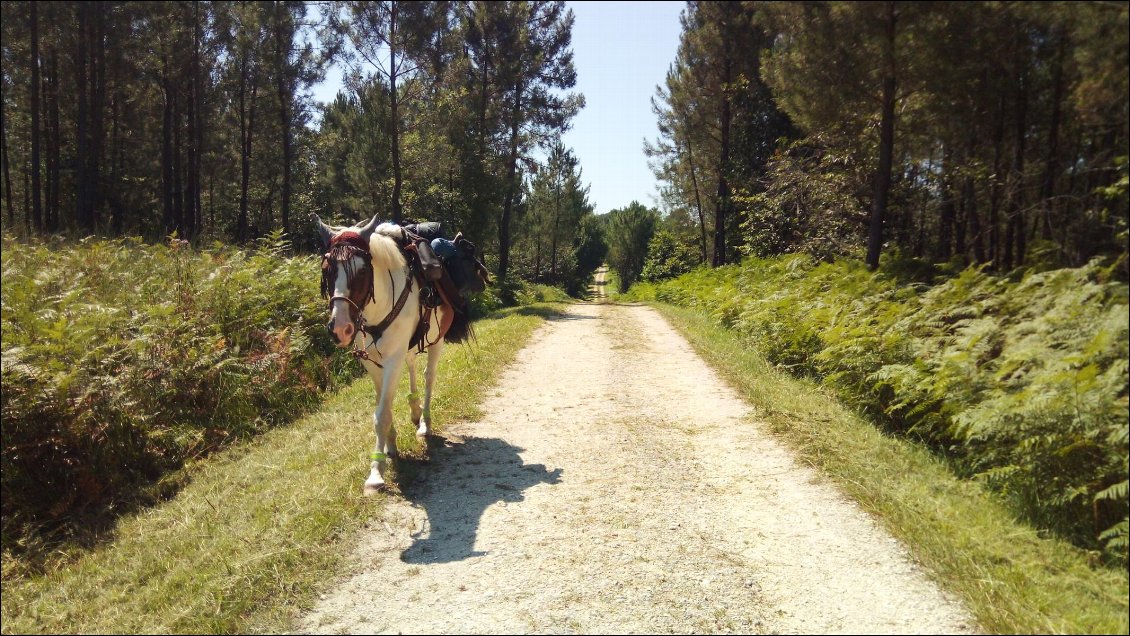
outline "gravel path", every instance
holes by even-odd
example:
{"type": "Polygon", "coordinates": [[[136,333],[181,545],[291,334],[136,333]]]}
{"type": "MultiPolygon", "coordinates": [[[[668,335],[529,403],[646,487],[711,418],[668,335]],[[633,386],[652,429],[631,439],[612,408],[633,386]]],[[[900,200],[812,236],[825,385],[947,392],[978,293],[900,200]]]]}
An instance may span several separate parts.
{"type": "Polygon", "coordinates": [[[484,404],[485,419],[449,428],[446,439],[433,440],[429,463],[405,463],[401,491],[361,538],[354,569],[299,625],[303,631],[327,633],[832,633],[970,633],[978,628],[967,612],[930,582],[894,539],[815,471],[799,464],[761,428],[749,408],[654,310],[641,306],[581,304],[541,328],[484,404]]]}

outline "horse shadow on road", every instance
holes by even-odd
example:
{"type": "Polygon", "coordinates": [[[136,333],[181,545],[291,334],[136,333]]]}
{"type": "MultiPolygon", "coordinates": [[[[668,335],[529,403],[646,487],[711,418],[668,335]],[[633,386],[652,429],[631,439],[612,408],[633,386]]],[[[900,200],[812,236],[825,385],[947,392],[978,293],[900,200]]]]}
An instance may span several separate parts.
{"type": "Polygon", "coordinates": [[[514,503],[524,500],[524,490],[540,484],[557,484],[563,469],[548,470],[543,464],[524,464],[519,454],[522,449],[495,438],[468,437],[458,442],[434,436],[429,438],[428,462],[408,462],[412,466],[404,466],[400,487],[403,497],[426,511],[427,525],[413,535],[413,543],[401,553],[401,560],[407,563],[426,564],[453,562],[487,554],[474,549],[479,524],[486,509],[498,502],[514,503]]]}

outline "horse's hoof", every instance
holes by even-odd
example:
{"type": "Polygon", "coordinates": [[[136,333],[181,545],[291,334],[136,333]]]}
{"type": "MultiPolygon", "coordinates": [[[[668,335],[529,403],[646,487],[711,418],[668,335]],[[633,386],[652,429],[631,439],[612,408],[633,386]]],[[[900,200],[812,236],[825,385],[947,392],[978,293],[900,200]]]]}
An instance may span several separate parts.
{"type": "Polygon", "coordinates": [[[380,492],[384,491],[386,488],[386,484],[382,482],[383,483],[364,483],[363,495],[367,497],[373,496],[380,492]]]}

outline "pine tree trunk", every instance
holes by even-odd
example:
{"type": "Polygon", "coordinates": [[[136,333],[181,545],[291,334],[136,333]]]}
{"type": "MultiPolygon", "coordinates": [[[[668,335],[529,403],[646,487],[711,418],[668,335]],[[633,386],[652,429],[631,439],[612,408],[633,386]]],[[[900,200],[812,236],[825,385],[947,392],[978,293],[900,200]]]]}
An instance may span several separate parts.
{"type": "Polygon", "coordinates": [[[1047,241],[1052,240],[1052,218],[1054,214],[1055,178],[1058,168],[1059,136],[1062,114],[1062,106],[1064,91],[1064,60],[1066,53],[1066,40],[1062,33],[1057,34],[1058,50],[1054,70],[1052,111],[1049,129],[1048,146],[1044,172],[1041,186],[1042,214],[1039,223],[1041,230],[1041,238],[1047,241]]]}
{"type": "Polygon", "coordinates": [[[722,91],[720,91],[721,101],[720,134],[721,139],[717,197],[715,211],[715,217],[714,238],[712,266],[716,267],[726,264],[726,222],[729,210],[730,194],[727,173],[729,166],[731,111],[730,98],[727,87],[731,80],[731,59],[726,55],[723,65],[722,91]]]}
{"type": "Polygon", "coordinates": [[[498,277],[501,281],[506,279],[509,263],[510,239],[510,222],[513,204],[516,191],[516,168],[518,155],[522,86],[520,81],[515,88],[515,93],[512,113],[511,128],[510,151],[508,160],[507,181],[507,189],[502,213],[499,224],[499,266],[498,277]]]}
{"type": "MultiPolygon", "coordinates": [[[[53,202],[52,193],[54,189],[53,152],[53,146],[51,124],[51,108],[52,98],[51,81],[52,73],[50,64],[46,64],[41,70],[41,80],[40,85],[41,97],[40,102],[44,143],[46,156],[44,160],[44,181],[43,185],[44,201],[43,213],[44,217],[44,228],[46,232],[50,233],[56,230],[53,215],[53,202]]],[[[40,53],[45,58],[50,58],[46,50],[40,53]]]]}
{"type": "Polygon", "coordinates": [[[687,130],[687,137],[686,144],[688,159],[692,181],[692,185],[699,222],[701,238],[700,249],[701,247],[700,264],[707,262],[707,235],[704,214],[701,201],[700,191],[697,178],[697,173],[694,161],[692,145],[690,139],[690,125],[687,117],[684,114],[683,119],[684,128],[687,130]]]}
{"type": "MultiPolygon", "coordinates": [[[[246,68],[247,60],[245,59],[244,75],[246,82],[250,82],[250,90],[249,103],[247,110],[246,125],[243,126],[244,130],[241,158],[241,197],[238,240],[242,241],[247,240],[249,231],[249,186],[255,114],[257,98],[257,73],[254,69],[249,73],[250,77],[246,79],[248,75],[246,68]]],[[[241,91],[241,113],[243,112],[243,95],[247,86],[242,86],[241,91]]],[[[241,123],[243,119],[241,114],[241,123]]]]}
{"type": "Polygon", "coordinates": [[[987,255],[994,269],[999,269],[1001,262],[1001,249],[999,219],[1002,189],[1000,184],[1001,180],[1004,133],[1004,101],[1002,97],[998,102],[994,131],[994,148],[993,171],[991,178],[989,209],[989,246],[987,255]]]}
{"type": "Polygon", "coordinates": [[[2,166],[5,200],[7,205],[8,221],[9,227],[15,228],[15,214],[12,190],[12,185],[10,173],[10,163],[7,132],[6,126],[7,122],[6,115],[5,100],[3,99],[2,86],[0,86],[0,162],[2,166]]]}
{"type": "Polygon", "coordinates": [[[248,196],[249,162],[246,98],[248,78],[247,60],[248,52],[244,50],[240,65],[240,79],[238,92],[239,110],[241,179],[239,211],[237,220],[236,241],[245,241],[248,222],[248,196]]]}
{"type": "Polygon", "coordinates": [[[92,90],[92,65],[89,59],[91,35],[90,3],[78,5],[77,11],[79,28],[76,43],[74,60],[76,76],[77,109],[76,114],[75,200],[74,220],[79,229],[86,232],[91,231],[93,223],[91,216],[90,195],[89,157],[91,153],[90,113],[92,90]]]}
{"type": "Polygon", "coordinates": [[[205,120],[201,113],[204,105],[201,54],[202,26],[199,0],[193,0],[193,37],[191,117],[190,124],[191,135],[190,184],[190,199],[188,208],[190,220],[187,231],[188,238],[196,238],[200,233],[203,225],[201,201],[202,180],[201,172],[203,145],[203,128],[205,120]]]}
{"type": "Polygon", "coordinates": [[[179,238],[183,239],[185,234],[184,229],[184,210],[183,165],[182,160],[184,152],[182,142],[182,118],[180,98],[180,93],[176,91],[173,103],[172,118],[173,122],[172,131],[173,136],[172,149],[172,157],[173,161],[172,172],[173,179],[172,186],[173,212],[174,226],[179,238]]]}
{"type": "Polygon", "coordinates": [[[1024,155],[1026,147],[1027,112],[1027,76],[1022,70],[1017,82],[1014,156],[1010,172],[1008,196],[1007,225],[1007,236],[1004,261],[1006,271],[1024,263],[1026,249],[1026,222],[1023,208],[1024,204],[1024,155]]]}
{"type": "Polygon", "coordinates": [[[97,214],[100,201],[101,158],[103,153],[105,126],[104,110],[106,89],[104,20],[102,8],[87,2],[84,7],[90,7],[92,20],[90,26],[90,60],[91,64],[90,83],[91,93],[90,106],[91,112],[90,125],[91,141],[86,174],[88,182],[86,189],[86,214],[90,232],[98,227],[99,221],[97,214]]]}
{"type": "Polygon", "coordinates": [[[398,6],[397,2],[391,2],[390,14],[389,39],[388,38],[390,59],[389,68],[390,125],[394,182],[392,197],[392,219],[394,224],[402,224],[403,220],[401,204],[402,178],[399,125],[399,104],[397,86],[396,33],[398,6]]]}
{"type": "Polygon", "coordinates": [[[41,230],[43,226],[42,221],[41,186],[40,177],[40,126],[39,103],[40,83],[39,52],[38,3],[33,1],[29,3],[30,11],[29,25],[31,33],[31,82],[30,86],[31,112],[31,172],[32,212],[30,221],[35,230],[41,230]]]}
{"type": "Polygon", "coordinates": [[[558,228],[560,212],[560,188],[555,186],[555,208],[552,238],[551,257],[551,274],[555,283],[557,279],[557,271],[556,267],[557,261],[558,235],[558,228]]]}
{"type": "Polygon", "coordinates": [[[61,140],[59,90],[59,75],[58,50],[53,48],[51,58],[51,83],[49,116],[48,125],[49,132],[48,139],[48,176],[49,180],[48,195],[48,219],[47,228],[49,232],[56,232],[61,228],[60,199],[61,167],[61,140]]]}
{"type": "Polygon", "coordinates": [[[951,182],[952,196],[957,200],[957,204],[954,223],[954,253],[962,259],[963,264],[967,264],[966,251],[966,238],[968,213],[967,202],[963,191],[958,190],[956,184],[951,182]]]}
{"type": "Polygon", "coordinates": [[[541,279],[540,266],[541,268],[542,237],[542,233],[539,231],[535,231],[535,263],[534,278],[535,282],[539,282],[541,279]]]}
{"type": "Polygon", "coordinates": [[[163,60],[163,80],[162,85],[164,101],[163,107],[162,140],[162,186],[163,220],[164,232],[168,234],[175,230],[173,195],[173,145],[172,141],[173,115],[173,93],[171,73],[167,54],[163,60]]]}
{"type": "Polygon", "coordinates": [[[696,206],[700,229],[700,264],[707,262],[707,233],[705,223],[705,219],[701,201],[700,192],[697,181],[696,170],[692,158],[690,161],[690,165],[692,180],[692,186],[694,191],[696,206]]]}
{"type": "Polygon", "coordinates": [[[887,4],[887,39],[884,51],[884,70],[880,132],[879,163],[874,183],[875,191],[870,219],[866,263],[872,271],[878,269],[883,237],[883,227],[891,181],[895,121],[896,83],[894,56],[896,25],[896,14],[893,1],[887,4]]]}
{"type": "Polygon", "coordinates": [[[123,190],[122,186],[123,154],[121,131],[121,111],[122,105],[120,84],[114,92],[111,102],[111,148],[109,153],[110,173],[110,223],[111,233],[115,236],[120,236],[124,226],[123,211],[123,190]]]}
{"type": "Polygon", "coordinates": [[[290,234],[290,209],[292,153],[291,142],[291,124],[289,104],[291,97],[288,81],[289,42],[285,40],[282,26],[282,2],[275,0],[276,24],[276,47],[277,63],[276,76],[279,105],[279,113],[282,142],[283,174],[281,188],[281,219],[283,231],[290,234]]]}

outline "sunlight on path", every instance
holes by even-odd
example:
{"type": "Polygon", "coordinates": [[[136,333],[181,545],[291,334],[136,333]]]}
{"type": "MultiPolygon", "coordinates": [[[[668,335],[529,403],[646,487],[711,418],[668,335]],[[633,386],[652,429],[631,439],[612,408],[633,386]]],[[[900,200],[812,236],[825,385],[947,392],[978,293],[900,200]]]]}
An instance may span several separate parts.
{"type": "Polygon", "coordinates": [[[402,498],[391,499],[384,517],[371,521],[354,554],[354,570],[301,622],[301,631],[327,633],[914,633],[968,633],[976,629],[967,612],[930,582],[901,545],[815,471],[801,464],[762,430],[751,409],[694,353],[689,344],[650,307],[581,302],[545,324],[487,397],[482,420],[454,425],[448,438],[434,440],[428,460],[402,473],[402,498]]]}

